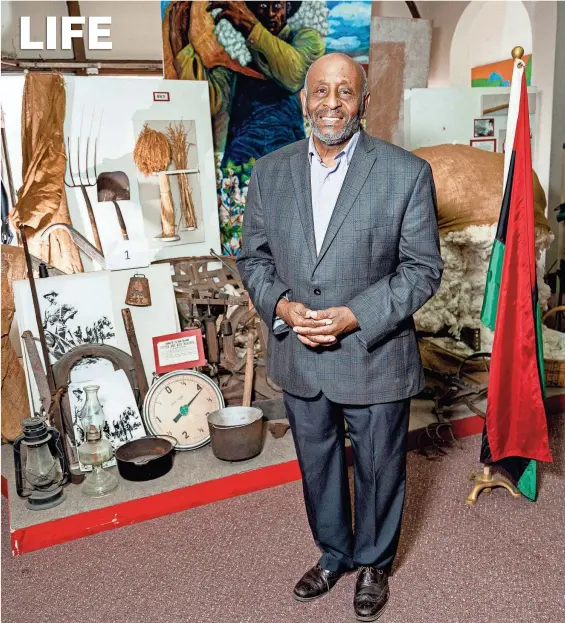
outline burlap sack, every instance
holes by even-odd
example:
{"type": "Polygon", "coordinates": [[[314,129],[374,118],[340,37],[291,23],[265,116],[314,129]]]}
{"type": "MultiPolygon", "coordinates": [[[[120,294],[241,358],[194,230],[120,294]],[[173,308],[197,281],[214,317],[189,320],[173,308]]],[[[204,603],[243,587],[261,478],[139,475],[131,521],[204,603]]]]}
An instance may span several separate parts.
{"type": "Polygon", "coordinates": [[[12,345],[9,338],[9,334],[15,311],[12,284],[14,280],[25,279],[27,275],[23,248],[3,245],[1,249],[1,395],[2,402],[1,423],[1,431],[2,441],[13,441],[21,432],[21,421],[30,415],[26,381],[25,374],[12,345]]]}
{"type": "Polygon", "coordinates": [[[64,182],[66,159],[63,129],[66,106],[65,82],[62,76],[57,74],[29,72],[26,76],[22,104],[21,139],[22,149],[22,186],[18,191],[18,200],[9,217],[16,232],[22,224],[27,237],[30,253],[66,273],[76,273],[84,271],[79,251],[66,231],[58,229],[50,235],[48,241],[41,241],[41,233],[50,225],[56,223],[72,224],[66,199],[64,182]]]}
{"type": "MultiPolygon", "coordinates": [[[[462,230],[471,225],[490,225],[498,222],[501,208],[504,164],[504,154],[488,152],[469,146],[448,144],[416,149],[413,153],[429,162],[432,169],[437,192],[440,234],[444,236],[447,232],[462,230]]],[[[536,226],[549,231],[549,223],[545,216],[546,196],[534,171],[534,188],[535,220],[536,226]]]]}

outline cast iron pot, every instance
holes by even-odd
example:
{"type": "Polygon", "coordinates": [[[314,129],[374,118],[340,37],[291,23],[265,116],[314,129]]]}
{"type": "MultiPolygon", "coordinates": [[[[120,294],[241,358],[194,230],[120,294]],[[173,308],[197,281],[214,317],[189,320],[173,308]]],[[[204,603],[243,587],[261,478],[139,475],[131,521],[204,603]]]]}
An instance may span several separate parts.
{"type": "Polygon", "coordinates": [[[177,442],[173,437],[163,436],[161,437],[146,437],[128,442],[116,450],[115,454],[119,473],[124,479],[132,481],[146,481],[158,478],[169,472],[173,465],[174,449],[177,442]]]}
{"type": "Polygon", "coordinates": [[[212,451],[217,458],[229,461],[236,461],[249,459],[259,454],[262,449],[263,435],[262,410],[252,407],[236,406],[223,408],[213,412],[208,417],[208,425],[210,430],[212,451]]]}

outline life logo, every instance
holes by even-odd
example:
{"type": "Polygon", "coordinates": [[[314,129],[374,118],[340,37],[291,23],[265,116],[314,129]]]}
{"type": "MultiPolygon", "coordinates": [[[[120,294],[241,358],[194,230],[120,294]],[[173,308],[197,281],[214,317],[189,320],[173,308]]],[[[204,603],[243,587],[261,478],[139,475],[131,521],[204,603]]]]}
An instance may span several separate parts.
{"type": "Polygon", "coordinates": [[[23,16],[20,20],[20,46],[22,50],[54,50],[58,49],[57,43],[58,33],[60,22],[61,44],[61,50],[72,50],[72,38],[86,38],[82,27],[88,22],[88,50],[112,50],[112,42],[108,40],[103,41],[99,39],[110,37],[111,17],[96,17],[70,16],[60,17],[50,16],[46,17],[45,41],[31,41],[31,17],[23,16]]]}

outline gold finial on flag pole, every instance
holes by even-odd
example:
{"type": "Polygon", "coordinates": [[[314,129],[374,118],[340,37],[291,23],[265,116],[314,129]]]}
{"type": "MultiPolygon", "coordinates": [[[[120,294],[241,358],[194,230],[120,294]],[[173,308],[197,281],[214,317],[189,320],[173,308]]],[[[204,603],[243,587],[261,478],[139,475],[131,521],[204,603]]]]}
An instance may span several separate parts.
{"type": "Polygon", "coordinates": [[[520,46],[517,46],[513,48],[512,53],[511,52],[513,60],[519,59],[521,60],[524,54],[524,48],[520,46]]]}

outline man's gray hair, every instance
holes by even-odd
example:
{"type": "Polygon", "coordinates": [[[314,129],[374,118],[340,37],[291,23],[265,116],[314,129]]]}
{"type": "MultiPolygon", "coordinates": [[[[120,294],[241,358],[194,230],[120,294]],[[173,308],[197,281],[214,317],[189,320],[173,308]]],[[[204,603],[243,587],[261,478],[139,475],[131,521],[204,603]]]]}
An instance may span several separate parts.
{"type": "MultiPolygon", "coordinates": [[[[368,80],[366,72],[362,65],[360,63],[349,57],[356,65],[357,65],[360,71],[362,82],[361,107],[362,114],[364,113],[365,99],[369,91],[368,80]]],[[[314,64],[314,62],[308,69],[305,77],[304,88],[306,95],[308,95],[308,78],[311,70],[314,64]]]]}

